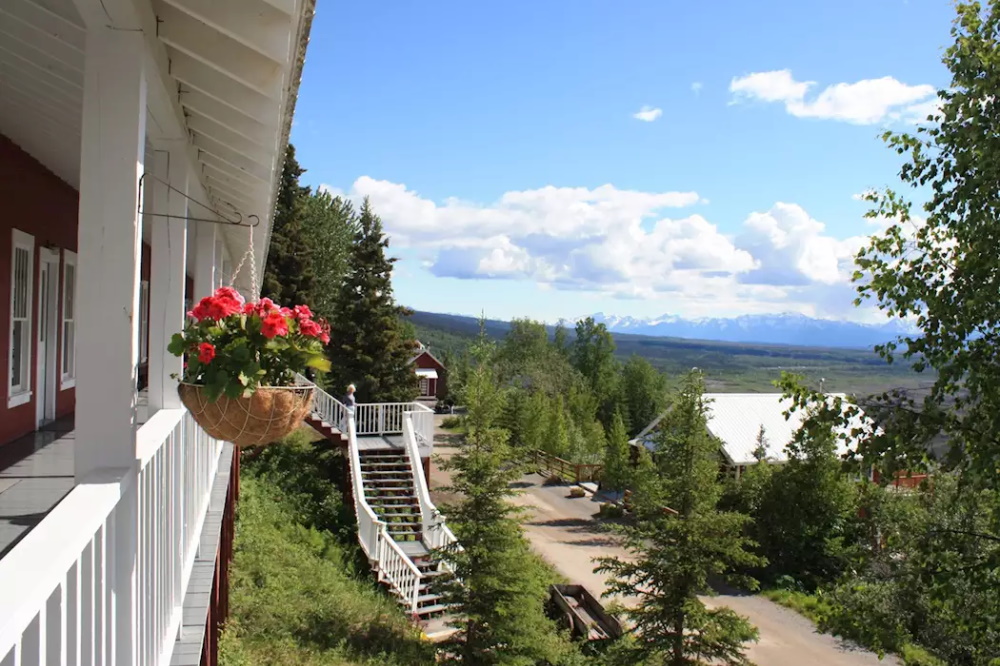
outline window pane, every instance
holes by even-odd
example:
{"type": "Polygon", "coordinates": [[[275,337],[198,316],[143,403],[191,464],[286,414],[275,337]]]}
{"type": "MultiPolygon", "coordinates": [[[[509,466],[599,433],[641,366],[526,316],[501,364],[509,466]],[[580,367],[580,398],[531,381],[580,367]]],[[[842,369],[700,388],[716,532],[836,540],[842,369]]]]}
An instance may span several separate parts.
{"type": "Polygon", "coordinates": [[[65,296],[64,319],[74,319],[75,293],[75,265],[67,264],[65,268],[65,296]]]}
{"type": "Polygon", "coordinates": [[[13,325],[11,364],[11,383],[12,387],[21,387],[22,383],[23,332],[24,323],[16,320],[13,325]]]}

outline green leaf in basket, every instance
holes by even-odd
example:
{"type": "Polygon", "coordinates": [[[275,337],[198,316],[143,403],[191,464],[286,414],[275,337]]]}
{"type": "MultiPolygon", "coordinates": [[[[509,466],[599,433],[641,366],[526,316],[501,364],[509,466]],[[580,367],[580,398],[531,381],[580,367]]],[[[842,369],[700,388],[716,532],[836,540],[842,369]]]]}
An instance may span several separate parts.
{"type": "Polygon", "coordinates": [[[307,366],[323,372],[329,372],[331,368],[331,362],[325,357],[317,355],[309,357],[306,362],[307,366]]]}
{"type": "Polygon", "coordinates": [[[183,335],[180,333],[176,333],[172,335],[170,343],[168,345],[168,352],[176,356],[181,356],[185,350],[185,341],[183,335]]]}

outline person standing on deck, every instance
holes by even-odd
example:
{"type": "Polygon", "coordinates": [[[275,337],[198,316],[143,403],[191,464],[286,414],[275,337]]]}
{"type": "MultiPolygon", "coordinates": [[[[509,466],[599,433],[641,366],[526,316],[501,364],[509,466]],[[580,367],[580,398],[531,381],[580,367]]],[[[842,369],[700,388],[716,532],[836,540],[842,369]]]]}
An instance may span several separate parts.
{"type": "Polygon", "coordinates": [[[356,388],[354,384],[350,384],[347,388],[347,392],[343,402],[346,409],[345,422],[342,432],[347,432],[347,428],[346,417],[355,415],[356,402],[355,395],[356,388]]]}

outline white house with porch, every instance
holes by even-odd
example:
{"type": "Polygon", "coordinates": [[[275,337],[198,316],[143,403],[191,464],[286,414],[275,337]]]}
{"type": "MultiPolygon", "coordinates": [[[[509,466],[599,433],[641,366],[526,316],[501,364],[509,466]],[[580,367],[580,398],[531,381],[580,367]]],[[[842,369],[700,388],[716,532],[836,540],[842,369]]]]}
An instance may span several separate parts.
{"type": "MultiPolygon", "coordinates": [[[[239,451],[206,435],[182,406],[175,388],[182,361],[166,352],[168,337],[182,329],[187,305],[230,283],[254,301],[269,243],[275,201],[314,8],[314,0],[0,0],[0,279],[0,310],[7,318],[0,340],[11,351],[0,360],[4,388],[0,396],[0,666],[33,666],[41,664],[175,666],[216,664],[219,629],[228,611],[228,576],[239,475],[239,451]]],[[[319,389],[309,422],[347,451],[360,544],[378,578],[413,616],[426,619],[446,611],[429,585],[447,567],[428,557],[430,550],[456,542],[429,497],[426,476],[434,429],[432,411],[417,403],[357,405],[353,413],[319,389]]]]}
{"type": "Polygon", "coordinates": [[[0,395],[0,665],[73,664],[215,664],[219,623],[228,605],[226,571],[232,539],[232,506],[238,491],[238,458],[231,445],[210,439],[181,407],[171,374],[181,372],[181,360],[165,352],[169,335],[182,329],[186,301],[199,299],[224,282],[253,247],[234,285],[250,298],[267,252],[275,201],[315,0],[1,0],[0,11],[0,310],[7,320],[0,330],[8,352],[0,363],[4,389],[0,395]],[[139,398],[140,369],[147,389],[139,398]]]}

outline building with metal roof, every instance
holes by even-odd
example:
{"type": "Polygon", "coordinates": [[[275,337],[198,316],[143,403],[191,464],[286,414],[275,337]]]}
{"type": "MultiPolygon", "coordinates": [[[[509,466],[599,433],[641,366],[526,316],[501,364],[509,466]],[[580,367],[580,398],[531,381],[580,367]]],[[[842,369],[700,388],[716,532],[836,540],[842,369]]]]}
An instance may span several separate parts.
{"type": "MultiPolygon", "coordinates": [[[[785,417],[792,403],[780,393],[715,393],[705,395],[707,406],[707,426],[710,433],[720,441],[722,454],[728,464],[735,467],[757,464],[758,460],[754,454],[758,446],[758,436],[763,426],[766,440],[766,459],[774,464],[789,460],[785,448],[791,441],[804,420],[806,413],[801,409],[785,417]]],[[[665,413],[651,423],[632,440],[632,444],[641,444],[654,451],[656,447],[656,431],[665,413]]],[[[838,438],[838,453],[845,454],[848,450],[847,444],[838,438]]],[[[844,397],[844,394],[828,394],[829,398],[844,397]]]]}

